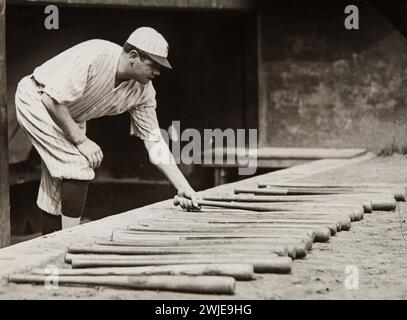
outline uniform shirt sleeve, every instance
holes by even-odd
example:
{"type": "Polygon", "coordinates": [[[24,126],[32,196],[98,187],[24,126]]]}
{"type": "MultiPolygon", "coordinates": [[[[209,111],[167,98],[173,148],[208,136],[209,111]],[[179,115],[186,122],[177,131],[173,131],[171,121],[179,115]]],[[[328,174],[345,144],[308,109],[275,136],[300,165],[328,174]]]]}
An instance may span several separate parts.
{"type": "Polygon", "coordinates": [[[88,79],[90,69],[95,58],[95,55],[90,48],[86,47],[86,43],[82,43],[63,52],[36,68],[33,73],[34,78],[44,87],[40,90],[46,93],[60,104],[69,104],[81,98],[85,89],[88,79]]]}
{"type": "Polygon", "coordinates": [[[160,141],[161,137],[160,129],[157,117],[156,110],[156,98],[155,100],[156,93],[151,81],[146,85],[145,84],[139,103],[129,110],[131,117],[131,121],[130,134],[138,137],[143,140],[150,141],[160,141]]]}

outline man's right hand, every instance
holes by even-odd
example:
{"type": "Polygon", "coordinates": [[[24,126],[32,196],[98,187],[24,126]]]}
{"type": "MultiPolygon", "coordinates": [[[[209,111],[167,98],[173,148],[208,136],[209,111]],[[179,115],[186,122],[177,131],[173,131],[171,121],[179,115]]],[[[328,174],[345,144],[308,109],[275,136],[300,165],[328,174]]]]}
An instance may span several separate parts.
{"type": "Polygon", "coordinates": [[[201,208],[198,203],[198,198],[200,198],[197,194],[193,189],[188,189],[184,190],[179,190],[178,193],[181,208],[182,208],[188,211],[194,211],[201,210],[201,208]]]}
{"type": "Polygon", "coordinates": [[[101,163],[103,159],[103,154],[101,149],[96,143],[91,140],[87,138],[85,139],[87,140],[76,146],[79,150],[86,158],[89,162],[91,169],[95,169],[100,166],[101,163]]]}

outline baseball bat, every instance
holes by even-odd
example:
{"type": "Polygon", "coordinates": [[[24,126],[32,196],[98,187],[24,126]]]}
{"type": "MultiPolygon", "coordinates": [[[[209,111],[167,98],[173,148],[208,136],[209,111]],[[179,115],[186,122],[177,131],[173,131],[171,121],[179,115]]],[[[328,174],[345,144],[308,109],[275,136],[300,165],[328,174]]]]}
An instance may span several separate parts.
{"type": "MultiPolygon", "coordinates": [[[[263,206],[254,205],[248,204],[232,204],[228,202],[208,201],[203,200],[199,200],[197,201],[199,206],[210,206],[224,208],[238,209],[242,210],[259,211],[269,211],[269,209],[263,206]]],[[[176,206],[180,205],[180,197],[175,195],[173,203],[176,206]]]]}
{"type": "MultiPolygon", "coordinates": [[[[256,246],[268,249],[268,246],[276,246],[278,245],[282,246],[293,247],[295,251],[295,257],[291,256],[291,258],[296,259],[304,258],[312,248],[313,242],[309,239],[291,239],[291,241],[286,239],[276,239],[275,237],[274,241],[270,241],[270,239],[230,239],[222,240],[224,239],[206,240],[196,240],[183,241],[179,243],[175,242],[170,242],[167,244],[152,242],[128,241],[111,241],[107,240],[103,241],[98,241],[97,244],[100,245],[114,247],[135,247],[139,248],[146,247],[151,247],[164,249],[167,248],[176,248],[180,247],[182,249],[187,248],[207,246],[208,247],[214,247],[218,246],[225,247],[229,245],[244,247],[254,247],[256,246]],[[265,240],[260,242],[254,240],[265,240]]],[[[290,256],[289,252],[287,256],[290,256]]]]}
{"type": "Polygon", "coordinates": [[[350,214],[337,214],[333,212],[325,212],[315,211],[311,212],[307,211],[272,211],[274,212],[260,213],[232,212],[202,212],[198,215],[192,215],[188,213],[163,214],[155,219],[169,219],[175,222],[179,221],[182,222],[189,221],[193,222],[212,223],[216,224],[217,223],[258,223],[283,220],[292,221],[298,220],[315,221],[326,221],[337,224],[340,228],[340,230],[349,230],[353,220],[350,214]]]}
{"type": "Polygon", "coordinates": [[[265,257],[274,259],[279,258],[288,258],[287,256],[283,257],[278,256],[278,254],[274,253],[270,253],[266,255],[257,253],[258,252],[242,253],[225,252],[203,253],[199,252],[197,253],[191,253],[185,254],[185,253],[161,255],[162,254],[140,255],[135,255],[105,254],[76,254],[66,253],[64,259],[65,263],[71,264],[74,259],[90,259],[99,260],[99,259],[111,261],[119,261],[123,260],[125,261],[129,260],[134,261],[148,261],[152,262],[157,261],[164,261],[174,259],[179,259],[181,263],[173,263],[176,264],[187,264],[182,262],[184,258],[191,259],[197,259],[195,260],[214,258],[214,259],[221,258],[231,258],[232,260],[238,258],[256,258],[256,259],[265,257]]]}
{"type": "Polygon", "coordinates": [[[234,232],[237,236],[237,233],[245,231],[249,231],[255,234],[264,235],[270,232],[271,233],[280,231],[284,232],[290,230],[293,232],[298,232],[304,230],[314,234],[316,242],[324,242],[329,240],[330,236],[336,234],[336,227],[329,227],[314,225],[285,225],[274,225],[271,227],[263,227],[265,228],[257,227],[258,228],[250,227],[251,228],[244,227],[239,229],[235,227],[229,228],[231,227],[216,228],[216,230],[208,229],[191,228],[189,227],[184,229],[171,226],[165,227],[146,227],[138,226],[129,227],[127,231],[139,231],[156,232],[169,234],[170,233],[177,234],[182,233],[192,235],[197,232],[202,232],[208,235],[212,233],[221,232],[234,232]]]}
{"type": "Polygon", "coordinates": [[[342,194],[355,194],[359,193],[370,194],[390,194],[398,201],[405,201],[405,191],[399,189],[377,188],[345,188],[347,187],[339,188],[341,187],[335,188],[309,188],[303,187],[293,188],[270,187],[264,188],[253,188],[239,187],[234,190],[235,194],[244,193],[250,193],[266,195],[319,195],[342,194]]]}
{"type": "Polygon", "coordinates": [[[312,249],[313,239],[309,237],[305,238],[244,238],[232,239],[234,238],[199,240],[184,240],[174,241],[146,240],[138,239],[140,240],[129,240],[125,241],[104,239],[95,240],[95,244],[106,246],[130,246],[142,247],[144,246],[151,247],[155,246],[160,247],[177,247],[213,245],[232,244],[236,244],[243,245],[247,244],[252,245],[261,245],[274,244],[289,245],[300,246],[304,246],[306,251],[312,249]]]}
{"type": "Polygon", "coordinates": [[[112,240],[145,239],[156,239],[168,241],[175,240],[187,240],[210,239],[246,238],[299,238],[310,237],[315,242],[325,242],[330,239],[331,233],[329,229],[325,228],[316,234],[314,230],[310,229],[280,228],[266,231],[262,230],[262,232],[250,230],[250,232],[238,231],[225,233],[227,232],[197,233],[187,233],[179,234],[172,232],[167,232],[137,231],[114,229],[111,238],[112,240]]]}
{"type": "MultiPolygon", "coordinates": [[[[130,267],[126,268],[122,267],[115,268],[73,269],[58,269],[58,275],[61,276],[136,276],[169,275],[182,275],[197,276],[201,275],[214,276],[228,276],[240,281],[244,281],[255,280],[253,266],[249,264],[196,264],[194,265],[170,265],[158,266],[136,267],[130,267]]],[[[37,275],[47,275],[46,269],[34,269],[30,272],[37,275]]]]}
{"type": "MultiPolygon", "coordinates": [[[[326,210],[331,206],[322,206],[306,204],[301,205],[297,204],[296,205],[284,204],[277,205],[275,204],[254,205],[250,204],[222,202],[214,201],[203,201],[198,201],[199,206],[209,206],[213,207],[222,208],[234,209],[255,211],[259,212],[278,211],[286,211],[290,210],[292,211],[296,210],[298,211],[302,209],[309,208],[313,210],[326,210]]],[[[363,216],[364,210],[361,204],[353,207],[349,207],[349,209],[356,210],[361,210],[363,216]]],[[[175,195],[174,201],[174,205],[179,205],[179,197],[175,195]]],[[[330,209],[336,209],[334,206],[330,209]]]]}
{"type": "Polygon", "coordinates": [[[329,195],[293,196],[274,196],[270,195],[260,196],[239,194],[237,195],[203,195],[203,200],[213,201],[230,202],[245,202],[254,203],[258,202],[271,203],[289,203],[293,204],[297,203],[316,203],[336,207],[357,206],[361,205],[364,209],[364,213],[371,213],[373,210],[373,205],[371,200],[369,199],[358,200],[358,199],[336,197],[329,195]]]}
{"type": "MultiPolygon", "coordinates": [[[[211,276],[196,276],[174,275],[170,276],[158,275],[152,276],[100,276],[96,277],[90,276],[58,276],[56,279],[60,285],[100,286],[137,290],[156,290],[194,293],[217,294],[233,294],[235,289],[235,279],[231,277],[211,276]]],[[[10,275],[8,281],[15,283],[30,283],[43,285],[50,277],[39,275],[22,275],[10,275]]]]}
{"type": "Polygon", "coordinates": [[[340,223],[336,222],[318,221],[308,221],[304,220],[301,222],[298,220],[294,221],[290,220],[285,222],[275,221],[270,220],[270,222],[256,223],[215,223],[210,224],[208,223],[203,223],[185,222],[183,223],[169,220],[163,221],[158,219],[155,221],[146,222],[141,220],[138,225],[133,225],[128,227],[128,230],[133,231],[145,230],[186,232],[215,232],[219,231],[248,230],[248,229],[255,230],[265,230],[279,228],[327,228],[331,231],[331,235],[335,235],[340,229],[340,223]]]}
{"type": "Polygon", "coordinates": [[[160,259],[145,258],[141,259],[128,258],[124,259],[102,259],[98,257],[84,257],[72,258],[71,263],[73,269],[80,268],[113,267],[125,267],[148,266],[170,265],[189,264],[209,264],[240,263],[253,265],[254,273],[275,273],[286,274],[291,272],[292,263],[292,259],[288,257],[277,257],[235,256],[225,256],[223,257],[210,255],[198,257],[191,257],[191,255],[184,255],[182,256],[160,256],[160,259]]]}
{"type": "Polygon", "coordinates": [[[287,188],[294,187],[301,187],[308,188],[306,187],[317,188],[330,188],[347,187],[351,188],[354,187],[358,188],[359,187],[365,188],[366,187],[391,188],[400,188],[407,187],[407,183],[399,183],[377,182],[366,182],[352,183],[348,182],[344,183],[329,183],[307,182],[296,182],[262,181],[257,183],[259,187],[266,187],[271,186],[287,188]]]}
{"type": "Polygon", "coordinates": [[[380,183],[376,182],[354,183],[337,183],[333,184],[325,183],[315,183],[293,182],[258,182],[258,187],[262,188],[271,186],[272,187],[295,188],[349,188],[362,189],[366,188],[370,189],[389,190],[398,190],[397,193],[405,194],[405,189],[406,191],[407,184],[403,183],[380,183]]]}
{"type": "Polygon", "coordinates": [[[250,215],[222,216],[224,217],[208,216],[200,216],[199,220],[197,219],[192,220],[190,217],[163,217],[152,219],[144,219],[139,221],[139,224],[143,225],[150,224],[167,222],[179,225],[183,225],[188,223],[192,225],[214,226],[216,227],[220,225],[242,227],[246,224],[248,226],[265,226],[275,224],[296,224],[300,225],[305,224],[319,224],[326,225],[335,224],[338,231],[349,230],[351,225],[351,220],[349,216],[345,215],[338,216],[328,215],[292,214],[289,212],[282,214],[279,213],[275,214],[268,214],[265,216],[258,216],[250,217],[250,215]]]}
{"type": "MultiPolygon", "coordinates": [[[[285,243],[280,243],[275,243],[269,244],[273,247],[278,245],[288,247],[287,254],[281,255],[279,256],[288,256],[293,259],[300,259],[306,257],[311,247],[306,243],[299,242],[291,244],[285,243]]],[[[216,243],[208,244],[204,249],[211,248],[217,248],[218,247],[227,248],[233,244],[233,249],[237,249],[237,244],[246,251],[250,249],[251,250],[259,248],[267,253],[276,253],[276,251],[271,250],[267,247],[267,243],[257,243],[256,247],[254,243],[226,243],[224,241],[216,243]]],[[[145,247],[145,245],[136,245],[132,242],[120,241],[108,241],[100,243],[107,246],[116,247],[126,246],[127,247],[145,247]]],[[[176,248],[180,248],[179,253],[187,253],[187,248],[194,248],[193,250],[199,249],[203,244],[189,244],[184,246],[176,246],[176,248]]],[[[158,249],[173,248],[168,246],[159,246],[155,245],[151,246],[158,249]]]]}
{"type": "MultiPolygon", "coordinates": [[[[270,222],[289,222],[316,221],[334,223],[338,223],[342,230],[349,230],[351,223],[351,217],[347,214],[340,214],[340,215],[321,212],[312,212],[312,213],[305,211],[300,212],[292,211],[278,211],[258,214],[254,213],[246,213],[242,212],[230,214],[225,213],[223,214],[202,213],[198,216],[192,217],[188,214],[174,214],[176,215],[165,214],[152,220],[153,221],[160,221],[164,220],[169,221],[179,222],[183,223],[188,222],[212,224],[220,224],[218,223],[232,224],[236,223],[238,224],[251,223],[258,224],[270,222]]],[[[149,221],[149,219],[144,219],[139,221],[149,221]]]]}
{"type": "MultiPolygon", "coordinates": [[[[205,254],[212,253],[249,253],[254,251],[255,249],[257,253],[261,252],[265,254],[275,253],[279,256],[288,256],[295,260],[296,256],[296,248],[291,245],[277,245],[279,244],[265,246],[231,245],[221,244],[223,245],[209,246],[197,246],[193,247],[189,246],[185,247],[141,247],[95,246],[72,245],[68,247],[68,253],[79,254],[107,254],[130,255],[128,256],[137,255],[157,255],[180,254],[194,254],[198,252],[205,254]]],[[[305,250],[305,246],[303,246],[302,250],[305,250]]]]}

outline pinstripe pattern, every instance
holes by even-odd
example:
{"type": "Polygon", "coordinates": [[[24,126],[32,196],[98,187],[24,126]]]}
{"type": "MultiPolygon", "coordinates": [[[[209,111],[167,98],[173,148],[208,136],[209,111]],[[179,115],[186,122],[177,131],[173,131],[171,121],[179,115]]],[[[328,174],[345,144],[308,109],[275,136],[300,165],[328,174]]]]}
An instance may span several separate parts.
{"type": "Polygon", "coordinates": [[[55,124],[41,100],[40,92],[45,92],[58,102],[66,105],[72,116],[84,132],[86,131],[86,121],[106,115],[115,115],[128,111],[131,116],[131,122],[130,133],[146,140],[159,140],[159,126],[157,121],[155,91],[151,82],[144,86],[134,80],[122,82],[118,87],[114,87],[117,66],[122,48],[114,43],[102,40],[91,40],[73,47],[63,52],[34,70],[33,74],[22,79],[18,85],[15,99],[17,119],[38,151],[42,159],[42,174],[37,203],[40,208],[50,214],[61,215],[61,207],[60,190],[62,179],[92,180],[95,174],[85,157],[78,150],[65,136],[61,129],[55,124]]]}

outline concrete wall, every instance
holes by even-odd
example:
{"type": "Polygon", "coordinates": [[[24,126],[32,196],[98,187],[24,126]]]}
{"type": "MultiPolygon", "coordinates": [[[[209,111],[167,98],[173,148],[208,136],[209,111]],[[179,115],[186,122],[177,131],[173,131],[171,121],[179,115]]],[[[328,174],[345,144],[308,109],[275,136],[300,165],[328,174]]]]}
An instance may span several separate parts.
{"type": "Polygon", "coordinates": [[[360,30],[347,31],[344,27],[344,11],[345,3],[319,3],[314,5],[310,2],[293,1],[268,8],[263,14],[262,24],[263,96],[262,106],[260,110],[260,144],[265,146],[292,147],[367,147],[373,150],[393,147],[407,150],[407,40],[379,12],[367,5],[359,5],[360,17],[360,30]]]}

